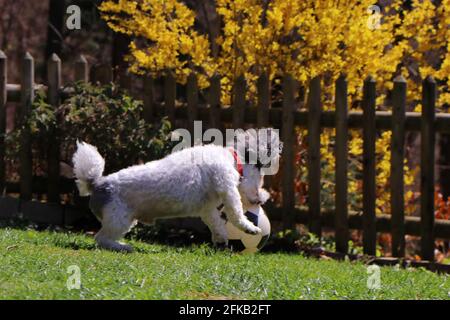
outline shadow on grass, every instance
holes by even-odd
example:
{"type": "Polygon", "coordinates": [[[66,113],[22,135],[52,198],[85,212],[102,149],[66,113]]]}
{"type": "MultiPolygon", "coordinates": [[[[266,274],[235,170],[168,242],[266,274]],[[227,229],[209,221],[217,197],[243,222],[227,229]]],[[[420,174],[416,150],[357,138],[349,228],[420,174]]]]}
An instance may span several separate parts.
{"type": "Polygon", "coordinates": [[[37,223],[23,219],[13,218],[15,219],[0,220],[0,228],[6,228],[24,231],[31,231],[25,233],[24,240],[37,245],[52,245],[56,247],[65,248],[75,250],[95,250],[97,247],[93,239],[92,240],[85,237],[85,235],[94,235],[93,231],[71,228],[64,228],[59,226],[37,223]],[[40,232],[39,235],[32,231],[40,232]]]}
{"type": "MultiPolygon", "coordinates": [[[[0,219],[0,228],[6,228],[24,231],[37,231],[42,233],[38,235],[31,232],[26,234],[25,240],[38,245],[51,245],[62,248],[76,250],[99,250],[93,237],[98,230],[100,225],[95,225],[89,224],[87,228],[76,226],[70,228],[33,222],[23,219],[14,218],[10,219],[0,219]],[[43,234],[47,232],[49,236],[43,234]]],[[[146,253],[154,251],[153,249],[146,248],[144,244],[152,244],[163,245],[172,247],[187,248],[192,246],[196,247],[211,243],[209,234],[183,229],[170,228],[162,224],[157,224],[154,226],[144,226],[139,224],[128,233],[122,241],[132,241],[135,252],[146,253]]]]}
{"type": "MultiPolygon", "coordinates": [[[[139,224],[128,233],[122,241],[131,242],[135,252],[142,253],[151,253],[156,251],[160,252],[165,250],[162,246],[166,246],[174,248],[197,248],[200,246],[205,246],[210,247],[212,251],[223,251],[223,248],[214,248],[211,239],[210,233],[207,229],[199,230],[184,228],[177,228],[165,223],[158,223],[153,226],[146,226],[139,224]],[[160,248],[148,247],[145,244],[152,244],[161,246],[160,248]]],[[[67,228],[35,223],[21,219],[9,219],[7,220],[0,220],[0,228],[10,228],[24,231],[29,230],[49,232],[49,236],[37,236],[29,233],[26,240],[34,243],[38,245],[52,245],[62,248],[76,250],[100,250],[93,237],[98,230],[99,226],[90,224],[89,229],[80,227],[75,227],[67,228]]],[[[279,252],[290,253],[298,253],[298,248],[293,242],[286,238],[280,238],[273,235],[260,253],[275,253],[279,252]]]]}

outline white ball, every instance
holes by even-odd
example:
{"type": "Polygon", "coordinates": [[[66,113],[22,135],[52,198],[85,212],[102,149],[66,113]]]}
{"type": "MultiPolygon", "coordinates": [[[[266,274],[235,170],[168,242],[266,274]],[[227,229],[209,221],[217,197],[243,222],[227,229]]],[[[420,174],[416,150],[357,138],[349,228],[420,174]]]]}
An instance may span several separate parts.
{"type": "MultiPolygon", "coordinates": [[[[261,249],[266,243],[270,235],[271,228],[269,220],[262,207],[257,204],[246,209],[244,207],[246,218],[263,231],[259,234],[255,235],[248,234],[234,226],[230,221],[225,222],[228,235],[229,247],[234,251],[245,253],[254,253],[261,249]]],[[[223,209],[221,213],[224,213],[223,209]]]]}

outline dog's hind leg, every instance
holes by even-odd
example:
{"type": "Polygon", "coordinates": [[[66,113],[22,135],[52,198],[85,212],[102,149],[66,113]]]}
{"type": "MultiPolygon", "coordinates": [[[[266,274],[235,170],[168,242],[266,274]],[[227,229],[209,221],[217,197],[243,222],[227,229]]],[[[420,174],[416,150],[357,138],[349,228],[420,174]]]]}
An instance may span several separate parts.
{"type": "Polygon", "coordinates": [[[226,246],[228,243],[228,237],[225,225],[226,221],[220,217],[220,211],[214,207],[213,209],[208,211],[207,214],[201,217],[203,222],[207,225],[211,232],[212,240],[213,244],[217,246],[226,246]]]}
{"type": "Polygon", "coordinates": [[[132,219],[128,209],[125,205],[118,201],[107,204],[102,211],[102,227],[99,232],[95,236],[95,240],[100,247],[110,250],[117,251],[131,252],[132,248],[130,245],[124,244],[117,241],[127,233],[136,222],[136,221],[132,219]]]}
{"type": "Polygon", "coordinates": [[[229,219],[232,224],[241,230],[249,234],[257,234],[261,232],[261,229],[248,220],[244,214],[240,195],[237,187],[233,187],[225,191],[220,195],[222,199],[224,206],[224,210],[227,214],[227,218],[229,219]]]}

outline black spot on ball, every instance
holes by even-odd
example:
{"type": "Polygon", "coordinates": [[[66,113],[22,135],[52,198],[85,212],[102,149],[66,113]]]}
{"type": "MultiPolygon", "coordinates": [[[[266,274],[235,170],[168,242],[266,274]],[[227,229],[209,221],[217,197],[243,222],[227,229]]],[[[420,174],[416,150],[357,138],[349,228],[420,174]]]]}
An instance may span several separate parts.
{"type": "Polygon", "coordinates": [[[228,241],[228,245],[232,251],[239,252],[243,251],[245,248],[245,247],[241,240],[231,240],[231,239],[228,241]]]}
{"type": "Polygon", "coordinates": [[[223,220],[227,222],[228,220],[227,216],[226,216],[225,212],[222,212],[220,216],[223,220]]]}
{"type": "Polygon", "coordinates": [[[245,212],[245,215],[248,219],[250,221],[256,226],[258,226],[258,215],[253,213],[249,211],[245,212]]]}
{"type": "Polygon", "coordinates": [[[269,234],[264,236],[263,236],[258,245],[257,248],[260,249],[265,245],[268,240],[270,235],[269,234]]]}

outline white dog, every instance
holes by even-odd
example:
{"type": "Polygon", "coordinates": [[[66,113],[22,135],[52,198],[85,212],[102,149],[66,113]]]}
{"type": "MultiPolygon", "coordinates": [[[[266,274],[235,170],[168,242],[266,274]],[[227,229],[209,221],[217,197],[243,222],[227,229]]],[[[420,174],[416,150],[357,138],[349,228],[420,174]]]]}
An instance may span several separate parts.
{"type": "Polygon", "coordinates": [[[106,176],[102,176],[105,162],[95,147],[83,142],[77,144],[77,150],[73,156],[74,172],[77,179],[77,185],[81,196],[90,196],[90,207],[103,226],[95,237],[99,246],[107,249],[119,251],[132,251],[131,246],[118,242],[138,221],[145,224],[153,224],[156,219],[176,217],[200,217],[211,231],[213,244],[227,244],[228,240],[224,222],[216,208],[223,204],[228,220],[238,228],[250,234],[256,234],[262,231],[249,221],[244,214],[243,205],[263,203],[269,198],[268,192],[262,188],[263,182],[260,154],[268,154],[271,161],[278,161],[281,148],[276,131],[270,130],[270,141],[259,141],[258,134],[255,130],[238,133],[235,139],[237,148],[233,148],[211,145],[196,146],[175,152],[162,159],[127,168],[106,176]],[[247,158],[253,158],[253,163],[243,162],[247,158]]]}

